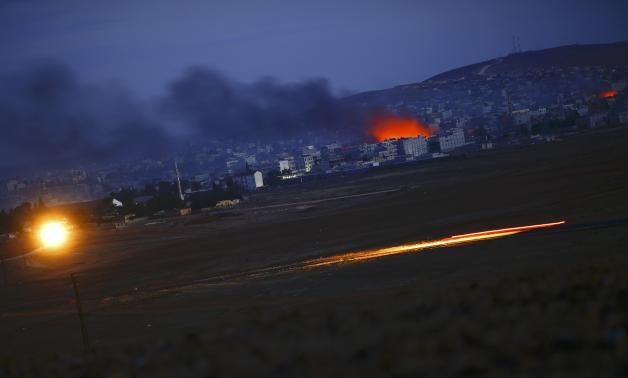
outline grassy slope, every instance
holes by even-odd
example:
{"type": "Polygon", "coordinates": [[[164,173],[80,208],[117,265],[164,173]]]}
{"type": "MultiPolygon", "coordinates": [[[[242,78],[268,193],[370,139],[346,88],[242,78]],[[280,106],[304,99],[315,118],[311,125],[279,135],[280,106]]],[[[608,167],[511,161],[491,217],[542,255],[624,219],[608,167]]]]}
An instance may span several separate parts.
{"type": "Polygon", "coordinates": [[[220,375],[272,375],[389,374],[474,375],[561,372],[570,375],[625,376],[627,279],[626,233],[624,228],[607,228],[573,232],[531,234],[466,246],[391,257],[365,263],[253,280],[244,278],[211,285],[182,286],[196,279],[359,248],[379,246],[495,227],[563,219],[575,223],[625,217],[628,211],[626,170],[628,130],[620,129],[575,136],[562,142],[411,168],[388,170],[318,187],[293,188],[257,195],[250,202],[251,210],[238,210],[242,215],[189,226],[173,224],[151,231],[142,226],[119,233],[90,231],[78,237],[75,253],[37,270],[15,271],[25,280],[38,278],[3,290],[0,331],[5,372],[47,373],[58,368],[62,375],[82,374],[86,369],[99,372],[134,371],[150,375],[214,373],[220,375]],[[80,359],[78,327],[71,304],[67,273],[78,270],[88,272],[80,279],[86,299],[90,335],[96,348],[87,365],[80,359]],[[262,205],[400,187],[399,192],[348,201],[327,202],[305,212],[296,208],[255,210],[262,205]],[[118,298],[123,294],[132,301],[112,306],[105,298],[118,298]],[[161,297],[156,288],[176,288],[161,297]]]}

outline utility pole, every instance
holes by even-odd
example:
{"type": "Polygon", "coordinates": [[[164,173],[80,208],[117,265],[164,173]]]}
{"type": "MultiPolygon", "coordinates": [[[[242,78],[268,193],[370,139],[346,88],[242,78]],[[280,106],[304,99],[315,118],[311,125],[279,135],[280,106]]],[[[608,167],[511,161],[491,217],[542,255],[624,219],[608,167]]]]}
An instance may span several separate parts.
{"type": "Polygon", "coordinates": [[[8,286],[8,281],[6,267],[6,263],[4,258],[2,258],[1,261],[1,265],[3,280],[3,286],[6,287],[8,286]]]}
{"type": "Polygon", "coordinates": [[[72,281],[75,297],[75,301],[81,329],[84,350],[86,353],[89,349],[89,344],[87,330],[85,323],[83,311],[78,287],[75,275],[73,272],[70,276],[72,281]]]}
{"type": "Polygon", "coordinates": [[[175,159],[174,163],[177,180],[178,189],[180,200],[183,201],[185,200],[184,195],[183,195],[181,186],[180,175],[178,167],[176,160],[175,159]]]}
{"type": "Polygon", "coordinates": [[[518,53],[522,53],[521,45],[520,36],[517,36],[517,47],[518,53]]]}

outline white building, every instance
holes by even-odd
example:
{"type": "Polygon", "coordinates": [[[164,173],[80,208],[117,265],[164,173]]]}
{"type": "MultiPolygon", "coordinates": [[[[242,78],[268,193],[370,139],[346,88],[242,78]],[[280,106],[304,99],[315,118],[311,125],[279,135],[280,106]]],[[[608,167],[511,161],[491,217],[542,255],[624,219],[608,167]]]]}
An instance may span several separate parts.
{"type": "Polygon", "coordinates": [[[255,186],[257,188],[263,187],[264,185],[263,180],[263,176],[262,172],[259,171],[255,171],[253,175],[254,176],[255,186]]]}
{"type": "Polygon", "coordinates": [[[291,172],[297,171],[296,170],[296,163],[294,158],[290,156],[279,160],[279,172],[283,172],[287,170],[291,172]]]}
{"type": "Polygon", "coordinates": [[[304,168],[305,172],[311,172],[315,164],[316,160],[316,159],[315,155],[311,155],[307,154],[309,155],[303,155],[304,164],[304,168]]]}
{"type": "Polygon", "coordinates": [[[245,157],[245,161],[247,165],[252,166],[256,164],[257,162],[256,155],[249,155],[245,157]]]}
{"type": "Polygon", "coordinates": [[[465,141],[464,130],[460,128],[455,128],[448,130],[447,135],[439,137],[439,141],[441,152],[446,152],[465,145],[465,141]]]}
{"type": "Polygon", "coordinates": [[[547,115],[548,111],[546,107],[539,107],[539,108],[530,112],[531,117],[536,117],[534,118],[542,117],[546,115],[547,115]]]}
{"type": "Polygon", "coordinates": [[[321,152],[313,146],[307,146],[302,149],[302,153],[297,162],[296,167],[299,171],[311,172],[314,167],[316,163],[321,157],[321,152]]]}
{"type": "Polygon", "coordinates": [[[403,149],[405,154],[409,156],[417,157],[428,153],[427,140],[422,136],[418,136],[420,137],[402,139],[402,143],[403,149]]]}

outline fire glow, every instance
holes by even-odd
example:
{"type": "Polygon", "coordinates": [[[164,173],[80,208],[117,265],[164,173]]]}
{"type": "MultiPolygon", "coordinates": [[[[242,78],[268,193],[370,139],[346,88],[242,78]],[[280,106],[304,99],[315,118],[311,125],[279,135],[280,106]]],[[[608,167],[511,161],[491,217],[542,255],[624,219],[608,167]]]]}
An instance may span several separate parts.
{"type": "Polygon", "coordinates": [[[349,263],[379,258],[387,256],[436,248],[466,244],[480,241],[500,238],[517,234],[528,231],[541,229],[559,226],[565,224],[565,220],[554,222],[498,229],[465,234],[456,235],[436,240],[405,244],[385,248],[354,252],[313,260],[305,264],[305,268],[315,268],[344,263],[349,263]]]}
{"type": "Polygon", "coordinates": [[[370,131],[373,136],[379,142],[389,139],[412,138],[419,136],[430,137],[432,133],[429,127],[423,124],[414,118],[397,116],[398,115],[387,114],[375,117],[372,121],[370,131]]]}
{"type": "Polygon", "coordinates": [[[615,97],[617,94],[617,92],[613,90],[607,90],[609,91],[605,91],[600,94],[600,98],[606,99],[615,97]]]}

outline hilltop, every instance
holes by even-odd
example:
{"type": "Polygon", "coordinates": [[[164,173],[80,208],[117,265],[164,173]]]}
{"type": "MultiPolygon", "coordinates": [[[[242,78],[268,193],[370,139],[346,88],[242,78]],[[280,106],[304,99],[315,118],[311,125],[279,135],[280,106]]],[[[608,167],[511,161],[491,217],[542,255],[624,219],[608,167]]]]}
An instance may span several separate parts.
{"type": "Polygon", "coordinates": [[[620,114],[626,111],[625,92],[628,85],[628,41],[609,44],[564,46],[550,49],[517,53],[462,67],[442,73],[422,82],[408,84],[382,90],[361,93],[344,99],[348,102],[365,108],[376,107],[415,118],[435,129],[444,130],[456,127],[466,129],[473,136],[477,131],[495,139],[560,128],[590,128],[622,123],[620,114]],[[609,94],[613,101],[601,101],[609,94]]]}
{"type": "Polygon", "coordinates": [[[452,80],[459,80],[474,75],[482,75],[487,76],[518,72],[523,72],[536,69],[547,69],[551,67],[572,67],[628,65],[628,41],[605,44],[571,45],[553,48],[516,53],[482,62],[469,65],[441,73],[425,81],[434,82],[452,80]]]}
{"type": "MultiPolygon", "coordinates": [[[[605,67],[628,66],[628,40],[616,43],[562,46],[554,48],[516,53],[472,64],[447,71],[420,82],[405,84],[386,89],[363,92],[347,97],[348,101],[384,106],[389,106],[400,101],[416,101],[429,100],[435,98],[433,90],[448,89],[443,87],[452,84],[468,83],[506,76],[522,76],[534,73],[561,70],[575,70],[590,67],[605,67]]],[[[541,77],[535,82],[540,82],[545,77],[541,77]]]]}

